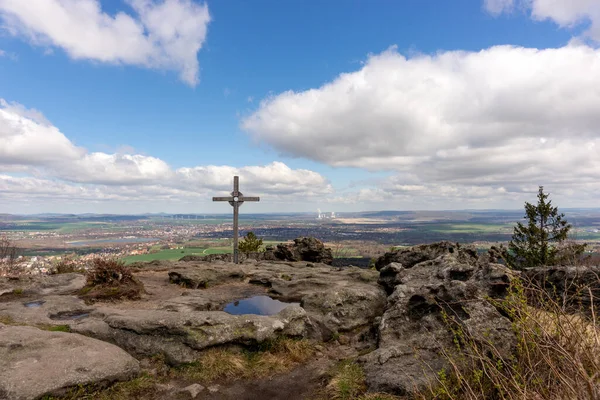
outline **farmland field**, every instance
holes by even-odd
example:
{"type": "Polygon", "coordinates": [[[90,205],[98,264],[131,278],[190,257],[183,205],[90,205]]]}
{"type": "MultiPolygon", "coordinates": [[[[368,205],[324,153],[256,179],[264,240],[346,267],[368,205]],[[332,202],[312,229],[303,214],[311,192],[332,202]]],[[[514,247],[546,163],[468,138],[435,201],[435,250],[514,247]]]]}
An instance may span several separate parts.
{"type": "Polygon", "coordinates": [[[157,252],[145,254],[129,256],[123,258],[126,264],[129,264],[135,262],[144,262],[156,260],[177,260],[187,255],[196,255],[200,256],[212,254],[222,254],[231,253],[231,247],[215,247],[213,248],[193,248],[171,249],[161,250],[157,252]]]}

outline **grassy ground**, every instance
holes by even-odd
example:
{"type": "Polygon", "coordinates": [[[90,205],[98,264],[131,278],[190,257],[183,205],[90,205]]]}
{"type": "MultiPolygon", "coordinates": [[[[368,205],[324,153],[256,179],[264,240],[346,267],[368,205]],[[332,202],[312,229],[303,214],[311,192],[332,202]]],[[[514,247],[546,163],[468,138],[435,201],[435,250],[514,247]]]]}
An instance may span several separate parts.
{"type": "Polygon", "coordinates": [[[231,247],[214,247],[212,248],[194,248],[172,249],[160,250],[155,253],[136,255],[125,257],[122,259],[126,264],[130,264],[134,262],[144,262],[156,260],[177,260],[187,255],[196,255],[200,256],[212,254],[224,254],[232,252],[231,247]]]}
{"type": "Polygon", "coordinates": [[[286,372],[307,361],[313,356],[315,350],[312,343],[306,340],[301,340],[286,338],[282,338],[266,342],[258,347],[250,348],[229,347],[207,349],[198,361],[174,368],[169,368],[159,356],[150,360],[151,367],[139,377],[127,382],[118,383],[106,389],[96,389],[92,387],[80,387],[73,389],[63,397],[55,397],[47,396],[42,400],[118,400],[157,399],[156,393],[160,385],[176,382],[183,387],[193,383],[198,383],[205,385],[225,380],[229,382],[242,379],[258,379],[270,377],[277,374],[286,372]]]}

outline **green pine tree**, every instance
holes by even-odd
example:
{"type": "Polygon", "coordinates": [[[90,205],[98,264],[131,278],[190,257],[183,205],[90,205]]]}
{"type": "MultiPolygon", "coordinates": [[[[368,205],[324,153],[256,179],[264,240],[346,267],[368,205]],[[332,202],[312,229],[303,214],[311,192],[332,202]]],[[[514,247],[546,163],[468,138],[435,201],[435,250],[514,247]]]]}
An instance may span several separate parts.
{"type": "Polygon", "coordinates": [[[541,185],[538,194],[538,203],[535,205],[525,202],[525,208],[527,224],[518,222],[508,247],[507,262],[514,269],[551,265],[555,263],[558,250],[556,245],[566,240],[571,226],[564,218],[564,214],[558,214],[558,208],[552,206],[551,200],[548,200],[549,194],[545,194],[541,185]]]}
{"type": "Polygon", "coordinates": [[[257,238],[253,232],[248,232],[242,241],[239,242],[238,247],[239,251],[243,253],[258,252],[263,244],[263,240],[257,238]]]}

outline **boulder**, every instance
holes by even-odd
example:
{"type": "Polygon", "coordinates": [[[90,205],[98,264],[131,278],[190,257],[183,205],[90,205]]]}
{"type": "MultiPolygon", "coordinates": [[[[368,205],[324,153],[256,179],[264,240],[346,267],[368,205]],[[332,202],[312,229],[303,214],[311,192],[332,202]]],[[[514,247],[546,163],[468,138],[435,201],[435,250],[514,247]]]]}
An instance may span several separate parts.
{"type": "Polygon", "coordinates": [[[554,266],[552,267],[544,267],[532,268],[522,271],[522,275],[525,281],[545,290],[549,297],[554,299],[560,303],[568,306],[574,311],[581,309],[586,310],[591,310],[592,303],[594,310],[600,310],[600,266],[554,266]]]}
{"type": "Polygon", "coordinates": [[[463,245],[446,241],[436,243],[413,246],[409,248],[399,249],[386,253],[378,259],[375,264],[376,269],[379,270],[393,262],[401,264],[403,268],[411,268],[415,265],[422,262],[434,259],[445,254],[454,254],[454,258],[465,264],[472,264],[477,262],[478,258],[477,251],[475,247],[468,245],[463,245]]]}
{"type": "Polygon", "coordinates": [[[139,366],[137,361],[123,350],[111,344],[77,334],[60,332],[50,332],[24,326],[5,326],[0,324],[0,400],[34,400],[46,395],[62,395],[70,388],[80,385],[95,384],[102,385],[117,381],[129,380],[139,374],[139,366]]]}
{"type": "Polygon", "coordinates": [[[377,349],[359,359],[363,366],[369,390],[400,395],[408,395],[437,382],[437,373],[448,366],[446,359],[441,355],[441,351],[454,349],[453,335],[449,323],[458,325],[483,347],[493,342],[501,357],[510,357],[516,345],[510,321],[501,314],[488,299],[506,295],[513,272],[501,265],[491,263],[485,258],[478,259],[476,253],[469,249],[443,242],[406,249],[395,253],[393,259],[399,260],[380,267],[380,282],[390,294],[387,299],[387,305],[378,327],[379,344],[377,349]]]}
{"type": "Polygon", "coordinates": [[[324,246],[323,242],[313,237],[296,238],[292,244],[278,244],[276,248],[273,251],[274,259],[288,261],[304,261],[321,263],[331,265],[333,262],[332,250],[324,246]]]}
{"type": "Polygon", "coordinates": [[[204,268],[188,268],[184,270],[176,270],[169,272],[169,278],[170,282],[181,286],[187,288],[193,289],[206,288],[234,281],[240,281],[245,278],[245,274],[243,270],[237,267],[229,268],[220,268],[208,267],[204,264],[204,268]]]}
{"type": "Polygon", "coordinates": [[[200,356],[200,351],[209,347],[228,344],[252,345],[282,336],[301,337],[305,336],[307,331],[307,321],[306,312],[298,306],[289,306],[278,314],[270,316],[248,315],[232,315],[218,311],[212,311],[188,313],[138,309],[118,310],[107,308],[99,309],[94,316],[103,318],[93,318],[71,326],[72,331],[116,344],[130,353],[139,357],[147,357],[159,354],[163,354],[170,365],[177,365],[195,360],[200,356]]]}

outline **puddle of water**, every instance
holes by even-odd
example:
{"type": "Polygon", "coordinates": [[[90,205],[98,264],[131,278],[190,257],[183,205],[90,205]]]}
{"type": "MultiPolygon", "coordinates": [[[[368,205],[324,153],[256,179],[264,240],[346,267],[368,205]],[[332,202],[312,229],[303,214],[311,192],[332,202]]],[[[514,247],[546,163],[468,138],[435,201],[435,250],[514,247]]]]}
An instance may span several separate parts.
{"type": "Polygon", "coordinates": [[[53,320],[77,320],[81,319],[86,318],[89,316],[89,312],[81,311],[68,311],[66,312],[61,312],[50,316],[49,318],[53,320]]]}
{"type": "Polygon", "coordinates": [[[233,315],[251,314],[258,315],[273,315],[278,313],[290,305],[299,305],[299,303],[287,303],[276,300],[266,296],[255,296],[253,297],[233,302],[226,305],[223,311],[233,315]]]}
{"type": "Polygon", "coordinates": [[[27,308],[37,308],[42,306],[46,301],[42,300],[37,300],[39,301],[35,301],[24,303],[22,304],[27,308]]]}

